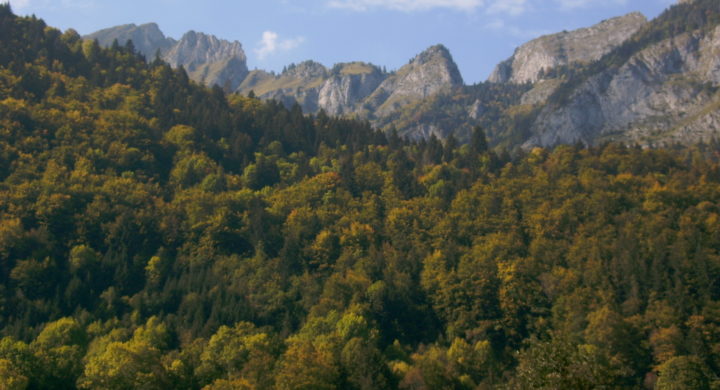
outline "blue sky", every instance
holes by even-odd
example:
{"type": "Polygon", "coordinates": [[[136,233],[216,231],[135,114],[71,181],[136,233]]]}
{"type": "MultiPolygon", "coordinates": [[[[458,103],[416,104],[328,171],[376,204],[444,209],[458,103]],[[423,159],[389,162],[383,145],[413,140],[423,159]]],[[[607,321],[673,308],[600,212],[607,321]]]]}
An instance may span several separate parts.
{"type": "Polygon", "coordinates": [[[471,83],[485,80],[496,64],[511,55],[515,47],[539,35],[588,26],[608,18],[639,10],[649,18],[654,18],[675,0],[262,0],[258,1],[230,0],[9,0],[15,12],[22,15],[35,14],[51,25],[62,29],[73,28],[84,34],[119,24],[157,22],[168,37],[178,38],[186,31],[193,30],[214,34],[221,38],[241,41],[248,56],[248,67],[279,71],[287,64],[312,59],[329,66],[335,63],[362,60],[395,70],[429,46],[441,43],[449,48],[466,82],[471,83]]]}

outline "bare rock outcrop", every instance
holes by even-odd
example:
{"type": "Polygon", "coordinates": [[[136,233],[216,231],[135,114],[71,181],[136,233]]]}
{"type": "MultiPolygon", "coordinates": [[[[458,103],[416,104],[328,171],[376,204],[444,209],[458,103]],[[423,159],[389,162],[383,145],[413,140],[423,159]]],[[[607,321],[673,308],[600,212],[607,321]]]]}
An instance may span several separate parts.
{"type": "Polygon", "coordinates": [[[566,104],[545,106],[532,127],[532,136],[524,146],[550,146],[562,143],[582,142],[592,144],[605,139],[609,139],[650,146],[665,143],[690,143],[708,139],[718,132],[720,121],[720,99],[715,91],[720,87],[720,25],[709,32],[697,31],[680,34],[652,45],[634,54],[619,68],[610,68],[591,77],[573,91],[566,104]]]}
{"type": "Polygon", "coordinates": [[[533,40],[519,47],[511,57],[497,66],[487,81],[494,82],[533,83],[543,78],[543,74],[553,68],[578,62],[585,63],[591,62],[599,59],[610,51],[624,42],[646,23],[647,19],[641,13],[635,12],[627,15],[606,20],[591,27],[544,36],[533,40]]]}

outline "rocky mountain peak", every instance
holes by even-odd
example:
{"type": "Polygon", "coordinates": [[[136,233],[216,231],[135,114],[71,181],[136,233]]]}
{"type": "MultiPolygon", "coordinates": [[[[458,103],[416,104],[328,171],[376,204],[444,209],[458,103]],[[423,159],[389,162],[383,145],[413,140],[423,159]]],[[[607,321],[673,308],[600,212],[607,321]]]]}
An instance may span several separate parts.
{"type": "Polygon", "coordinates": [[[151,23],[146,23],[139,26],[138,27],[139,30],[144,31],[149,35],[154,35],[160,37],[165,37],[163,32],[160,29],[158,24],[153,22],[149,22],[151,23]]]}
{"type": "Polygon", "coordinates": [[[460,72],[450,52],[445,46],[438,44],[427,49],[416,57],[415,63],[427,69],[432,73],[439,72],[435,75],[439,76],[440,83],[448,86],[455,87],[465,85],[460,72]]]}
{"type": "Polygon", "coordinates": [[[437,60],[444,61],[453,62],[452,56],[449,51],[445,46],[441,44],[436,45],[432,46],[416,56],[411,62],[421,65],[437,60]]]}
{"type": "Polygon", "coordinates": [[[172,66],[177,66],[184,65],[190,72],[201,65],[234,59],[246,62],[246,56],[244,51],[240,42],[236,41],[231,42],[226,40],[221,40],[214,36],[193,31],[189,31],[166,53],[165,58],[172,66]]]}
{"type": "Polygon", "coordinates": [[[406,65],[400,68],[392,78],[395,81],[403,80],[403,84],[414,84],[416,87],[423,88],[424,92],[419,94],[424,97],[434,93],[440,89],[447,86],[459,86],[464,84],[461,74],[449,51],[445,46],[439,44],[430,47],[415,57],[406,65]]]}
{"type": "Polygon", "coordinates": [[[369,105],[376,108],[376,115],[387,115],[405,104],[433,95],[443,90],[464,85],[462,77],[457,66],[453,60],[448,49],[441,45],[436,45],[427,49],[415,57],[406,65],[402,67],[384,81],[370,97],[369,105]]]}
{"type": "Polygon", "coordinates": [[[492,82],[510,82],[515,83],[536,82],[542,78],[542,73],[553,68],[574,63],[585,63],[597,60],[624,42],[647,23],[647,19],[639,12],[634,12],[626,15],[605,20],[591,27],[557,33],[540,37],[521,46],[516,50],[512,57],[497,66],[488,80],[492,82]]]}

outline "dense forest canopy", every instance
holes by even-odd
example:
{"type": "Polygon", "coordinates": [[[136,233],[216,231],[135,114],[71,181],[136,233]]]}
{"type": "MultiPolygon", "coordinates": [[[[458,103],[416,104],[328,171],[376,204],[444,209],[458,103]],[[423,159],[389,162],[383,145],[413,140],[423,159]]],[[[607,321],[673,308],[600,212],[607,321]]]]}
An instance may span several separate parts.
{"type": "Polygon", "coordinates": [[[7,389],[468,389],[718,388],[720,352],[720,143],[673,150],[646,150],[614,144],[597,147],[563,146],[552,150],[536,149],[515,157],[489,150],[483,129],[477,128],[463,146],[454,139],[412,142],[373,130],[366,122],[305,115],[299,109],[201,87],[160,61],[145,62],[129,45],[104,49],[69,30],[63,33],[32,17],[16,17],[8,5],[0,5],[0,334],[0,383],[7,389]]]}

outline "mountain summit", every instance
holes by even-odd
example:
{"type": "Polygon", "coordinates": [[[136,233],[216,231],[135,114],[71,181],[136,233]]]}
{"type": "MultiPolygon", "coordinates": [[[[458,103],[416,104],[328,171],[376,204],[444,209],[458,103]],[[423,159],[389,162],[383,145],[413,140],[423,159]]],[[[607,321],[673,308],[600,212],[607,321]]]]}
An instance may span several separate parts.
{"type": "Polygon", "coordinates": [[[237,88],[248,73],[245,54],[241,44],[237,41],[232,42],[219,39],[215,36],[193,31],[189,31],[162,56],[173,67],[184,66],[191,78],[209,85],[219,85],[231,90],[237,88]]]}
{"type": "Polygon", "coordinates": [[[640,13],[634,12],[629,14],[603,21],[591,27],[578,29],[570,32],[566,31],[537,38],[519,47],[511,58],[499,64],[492,73],[488,80],[492,82],[533,83],[541,79],[543,73],[557,67],[574,63],[588,63],[597,60],[610,51],[624,42],[646,23],[647,19],[640,13]]]}

